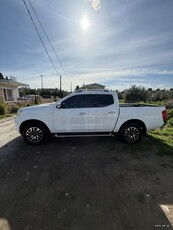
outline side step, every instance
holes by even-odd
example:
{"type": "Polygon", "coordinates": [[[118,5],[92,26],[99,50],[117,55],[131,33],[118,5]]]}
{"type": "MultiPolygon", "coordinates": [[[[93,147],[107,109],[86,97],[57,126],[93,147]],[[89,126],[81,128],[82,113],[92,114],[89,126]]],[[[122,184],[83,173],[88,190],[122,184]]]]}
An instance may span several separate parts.
{"type": "Polygon", "coordinates": [[[57,137],[82,137],[97,136],[113,136],[113,133],[107,132],[84,132],[86,133],[82,132],[82,133],[77,132],[75,133],[55,133],[54,136],[57,137]]]}

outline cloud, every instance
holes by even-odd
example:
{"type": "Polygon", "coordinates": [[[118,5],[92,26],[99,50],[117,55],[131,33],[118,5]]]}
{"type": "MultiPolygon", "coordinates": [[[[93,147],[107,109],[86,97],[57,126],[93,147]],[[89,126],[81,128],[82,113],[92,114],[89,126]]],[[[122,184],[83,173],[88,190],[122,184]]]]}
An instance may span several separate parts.
{"type": "Polygon", "coordinates": [[[95,11],[97,11],[101,8],[100,4],[100,0],[86,0],[95,11]]]}
{"type": "Polygon", "coordinates": [[[123,90],[130,87],[132,85],[141,85],[147,88],[170,88],[170,78],[173,73],[173,70],[166,70],[147,68],[142,68],[120,69],[109,69],[103,68],[101,69],[93,69],[92,71],[88,72],[86,68],[85,72],[83,69],[78,69],[74,72],[73,73],[73,85],[80,85],[80,86],[84,83],[89,84],[95,82],[100,83],[111,89],[116,89],[123,90]],[[161,84],[160,86],[157,84],[161,84]]]}

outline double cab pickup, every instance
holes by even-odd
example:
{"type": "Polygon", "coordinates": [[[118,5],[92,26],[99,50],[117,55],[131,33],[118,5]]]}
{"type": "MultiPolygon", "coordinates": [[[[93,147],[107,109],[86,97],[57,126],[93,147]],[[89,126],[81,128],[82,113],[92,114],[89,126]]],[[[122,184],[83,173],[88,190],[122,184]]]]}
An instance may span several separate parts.
{"type": "Polygon", "coordinates": [[[44,104],[22,108],[18,110],[16,118],[16,127],[18,131],[23,137],[26,142],[34,145],[43,143],[53,136],[61,137],[78,136],[94,136],[113,135],[118,134],[122,140],[128,143],[135,143],[149,130],[157,129],[163,125],[166,118],[166,111],[164,106],[158,106],[138,104],[119,104],[117,93],[104,90],[100,91],[96,90],[79,90],[72,93],[56,102],[48,104],[44,104]]]}

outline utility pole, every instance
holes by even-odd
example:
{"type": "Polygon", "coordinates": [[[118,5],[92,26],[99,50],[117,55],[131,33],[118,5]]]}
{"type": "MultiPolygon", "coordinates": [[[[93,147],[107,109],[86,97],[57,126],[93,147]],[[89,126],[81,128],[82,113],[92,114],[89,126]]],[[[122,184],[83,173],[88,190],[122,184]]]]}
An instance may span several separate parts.
{"type": "Polygon", "coordinates": [[[60,93],[62,91],[62,87],[61,76],[60,77],[60,93]]]}
{"type": "Polygon", "coordinates": [[[41,79],[41,87],[43,90],[43,75],[40,75],[41,79]]]}
{"type": "Polygon", "coordinates": [[[70,90],[72,93],[72,82],[70,82],[70,90]]]}

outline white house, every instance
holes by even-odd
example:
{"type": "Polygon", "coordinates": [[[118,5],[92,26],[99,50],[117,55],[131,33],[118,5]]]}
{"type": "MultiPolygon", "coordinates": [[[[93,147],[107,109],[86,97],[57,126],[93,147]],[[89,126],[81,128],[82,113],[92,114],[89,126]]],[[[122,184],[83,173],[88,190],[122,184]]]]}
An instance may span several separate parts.
{"type": "Polygon", "coordinates": [[[100,89],[104,90],[105,88],[105,86],[97,83],[93,83],[93,84],[84,85],[81,87],[79,88],[82,89],[100,89]]]}
{"type": "Polygon", "coordinates": [[[27,87],[29,85],[22,83],[18,82],[14,79],[16,78],[9,79],[8,78],[4,79],[0,79],[0,98],[5,101],[17,101],[17,99],[19,96],[19,91],[18,87],[23,86],[23,87],[27,87]]]}

